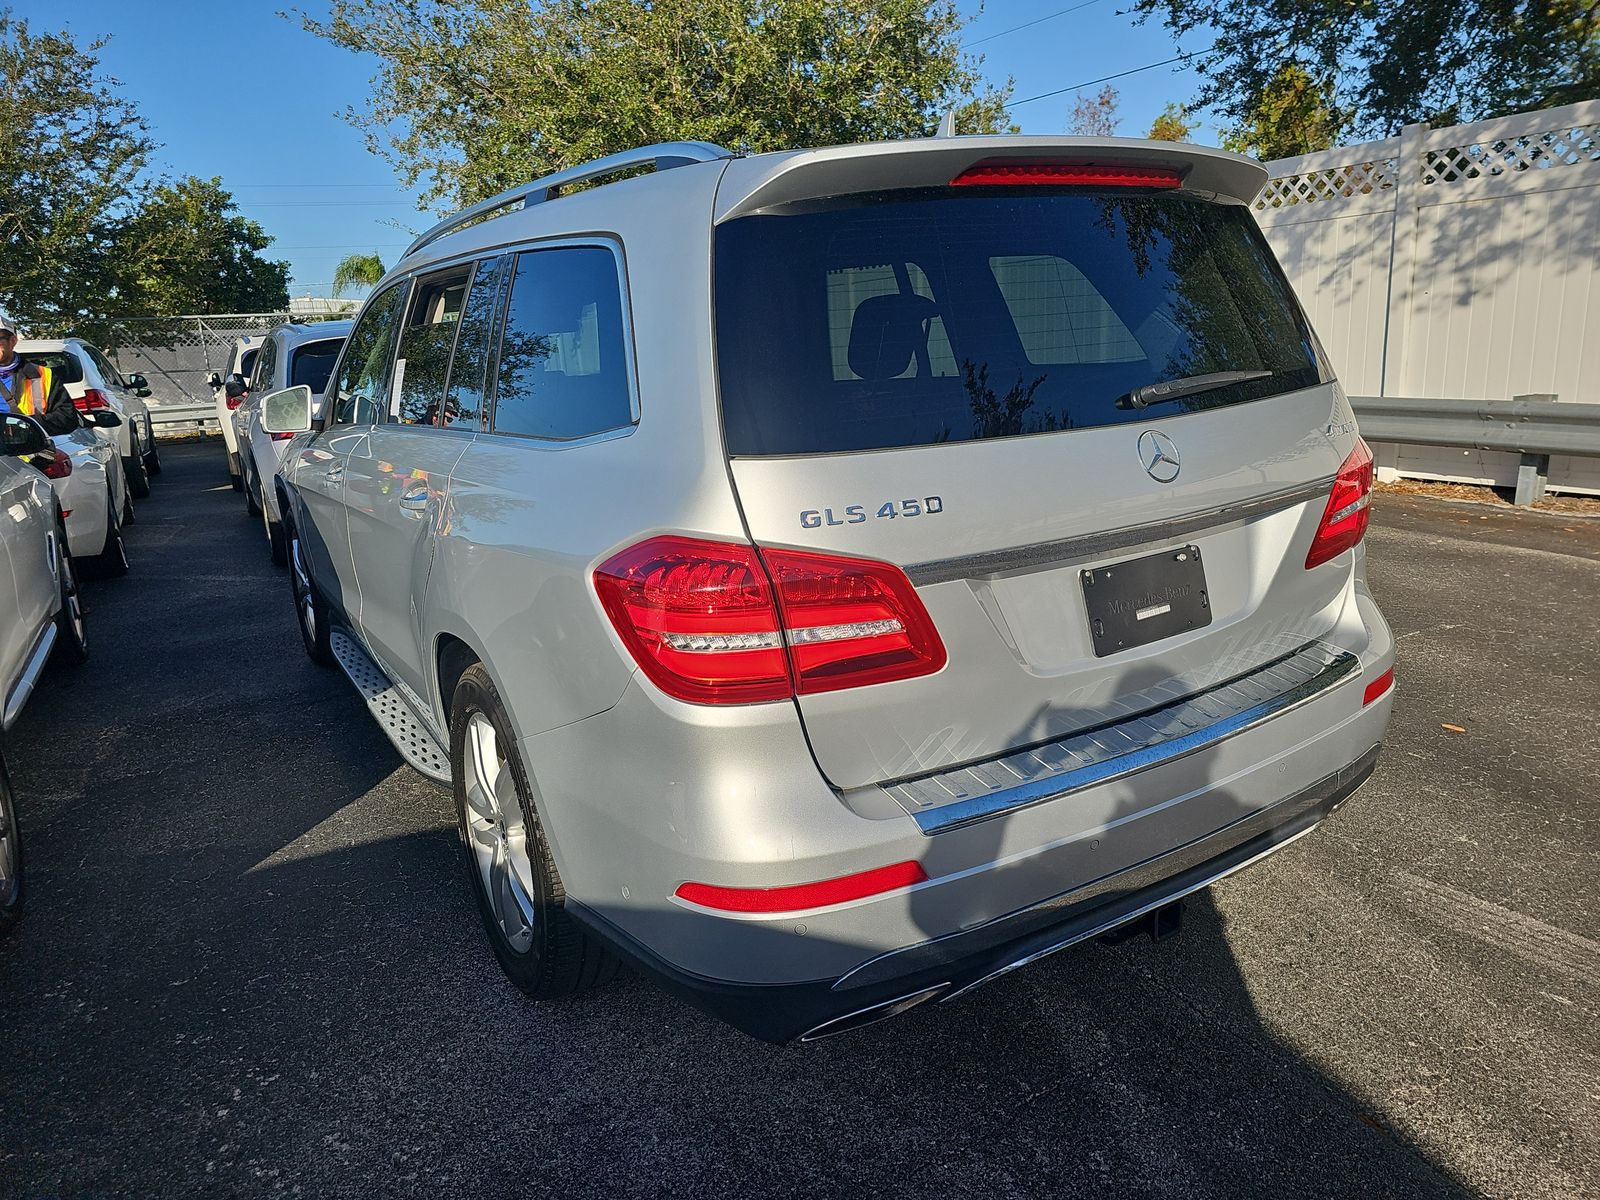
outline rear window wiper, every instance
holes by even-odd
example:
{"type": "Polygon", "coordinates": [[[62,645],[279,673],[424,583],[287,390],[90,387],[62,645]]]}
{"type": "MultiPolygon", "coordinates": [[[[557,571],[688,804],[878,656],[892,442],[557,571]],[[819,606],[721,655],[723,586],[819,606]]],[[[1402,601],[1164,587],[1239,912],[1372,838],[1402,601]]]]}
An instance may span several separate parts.
{"type": "Polygon", "coordinates": [[[1143,409],[1154,403],[1164,402],[1238,383],[1270,378],[1275,372],[1267,370],[1237,370],[1202,374],[1143,385],[1128,392],[1114,401],[1118,409],[1143,409]]]}

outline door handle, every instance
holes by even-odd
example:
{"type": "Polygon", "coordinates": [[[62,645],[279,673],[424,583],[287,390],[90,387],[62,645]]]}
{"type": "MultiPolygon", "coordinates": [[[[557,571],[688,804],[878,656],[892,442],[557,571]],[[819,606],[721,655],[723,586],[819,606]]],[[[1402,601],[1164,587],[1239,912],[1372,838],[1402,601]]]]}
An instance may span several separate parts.
{"type": "Polygon", "coordinates": [[[416,485],[404,492],[399,500],[399,507],[409,514],[422,515],[429,503],[430,493],[427,485],[416,485]]]}
{"type": "Polygon", "coordinates": [[[343,464],[335,464],[325,472],[325,480],[332,483],[342,482],[344,476],[345,468],[343,464]]]}

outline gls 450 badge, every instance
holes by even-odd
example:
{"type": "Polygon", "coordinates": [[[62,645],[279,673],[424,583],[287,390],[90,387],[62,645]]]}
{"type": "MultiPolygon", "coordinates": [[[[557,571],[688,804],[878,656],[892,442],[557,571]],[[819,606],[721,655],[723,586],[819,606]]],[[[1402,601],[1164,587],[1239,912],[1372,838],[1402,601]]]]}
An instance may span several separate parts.
{"type": "MultiPolygon", "coordinates": [[[[800,523],[803,528],[812,529],[824,526],[839,526],[865,523],[869,518],[869,505],[852,504],[838,509],[807,510],[800,512],[800,523]]],[[[941,496],[930,496],[925,498],[882,502],[870,516],[876,519],[910,518],[941,513],[944,507],[941,496]]]]}

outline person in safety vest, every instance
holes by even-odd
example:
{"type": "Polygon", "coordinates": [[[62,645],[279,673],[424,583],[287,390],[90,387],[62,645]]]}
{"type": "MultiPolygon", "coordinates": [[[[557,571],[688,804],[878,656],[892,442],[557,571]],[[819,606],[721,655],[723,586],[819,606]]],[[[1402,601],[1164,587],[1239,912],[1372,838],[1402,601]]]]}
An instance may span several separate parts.
{"type": "Polygon", "coordinates": [[[15,353],[17,333],[8,320],[0,317],[0,413],[9,411],[33,416],[51,436],[68,433],[80,427],[82,421],[65,387],[48,366],[26,362],[15,353]]]}

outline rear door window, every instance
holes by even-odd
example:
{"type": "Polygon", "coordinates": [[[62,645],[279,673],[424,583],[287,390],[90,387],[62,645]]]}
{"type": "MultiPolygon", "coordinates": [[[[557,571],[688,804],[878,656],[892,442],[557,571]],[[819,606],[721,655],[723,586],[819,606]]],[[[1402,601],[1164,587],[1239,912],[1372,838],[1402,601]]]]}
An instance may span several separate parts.
{"type": "Polygon", "coordinates": [[[528,251],[517,255],[510,290],[504,332],[499,350],[493,431],[558,440],[573,440],[629,426],[633,421],[631,378],[628,366],[617,258],[609,248],[583,246],[528,251]]]}
{"type": "Polygon", "coordinates": [[[399,423],[436,425],[444,402],[449,369],[472,269],[469,263],[419,278],[414,290],[400,342],[399,357],[396,364],[392,415],[399,423]]]}
{"type": "Polygon", "coordinates": [[[489,363],[494,346],[495,318],[501,278],[499,273],[503,258],[483,260],[476,265],[461,316],[449,376],[448,389],[439,421],[446,428],[478,429],[482,419],[489,363]]]}
{"type": "Polygon", "coordinates": [[[317,396],[324,392],[343,339],[334,338],[306,343],[291,351],[287,387],[306,386],[317,396]]]}
{"type": "Polygon", "coordinates": [[[1247,210],[1184,194],[1042,188],[892,192],[796,205],[730,221],[716,230],[716,331],[721,399],[728,449],[734,456],[836,453],[1091,428],[1243,403],[1315,385],[1327,377],[1295,298],[1247,210]],[[1259,376],[1141,407],[1136,389],[1153,383],[1242,370],[1259,376]]]}

